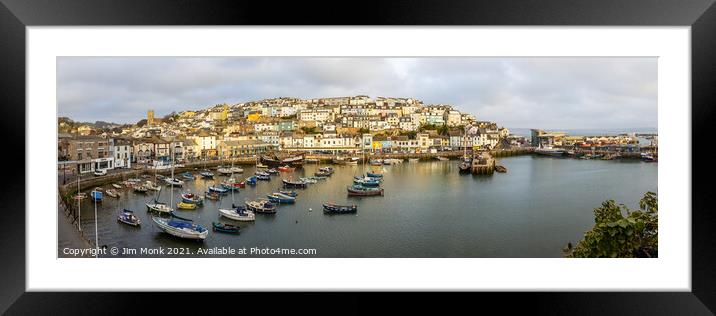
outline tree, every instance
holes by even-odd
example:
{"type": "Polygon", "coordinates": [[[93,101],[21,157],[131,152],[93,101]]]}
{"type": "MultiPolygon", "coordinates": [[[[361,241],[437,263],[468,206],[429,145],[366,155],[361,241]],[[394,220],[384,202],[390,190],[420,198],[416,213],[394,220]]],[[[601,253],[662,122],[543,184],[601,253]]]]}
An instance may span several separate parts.
{"type": "Polygon", "coordinates": [[[658,203],[657,194],[653,192],[647,192],[639,202],[639,210],[632,211],[622,204],[618,205],[612,200],[607,200],[599,207],[594,209],[595,219],[595,225],[591,230],[586,232],[582,240],[572,249],[570,242],[563,251],[566,257],[590,258],[597,257],[658,257],[658,203]]]}

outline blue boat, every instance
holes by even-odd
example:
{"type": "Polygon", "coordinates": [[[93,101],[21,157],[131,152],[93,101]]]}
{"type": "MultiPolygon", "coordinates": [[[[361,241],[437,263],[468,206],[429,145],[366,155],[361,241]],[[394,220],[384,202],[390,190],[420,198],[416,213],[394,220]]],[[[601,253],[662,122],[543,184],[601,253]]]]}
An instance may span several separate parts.
{"type": "Polygon", "coordinates": [[[186,173],[182,173],[181,176],[185,179],[190,180],[194,180],[195,178],[196,177],[192,174],[188,172],[184,172],[186,173]]]}
{"type": "Polygon", "coordinates": [[[217,186],[211,186],[208,188],[210,192],[215,192],[220,194],[224,194],[228,193],[229,190],[225,188],[217,186]]]}
{"type": "Polygon", "coordinates": [[[291,197],[296,197],[298,195],[297,192],[290,190],[280,190],[279,193],[290,196],[291,197]]]}
{"type": "Polygon", "coordinates": [[[239,234],[240,228],[237,226],[216,222],[212,222],[213,230],[219,232],[235,234],[239,234]]]}
{"type": "Polygon", "coordinates": [[[294,197],[275,192],[275,193],[267,195],[267,198],[272,202],[282,204],[291,204],[295,203],[296,198],[294,197]]]}
{"type": "Polygon", "coordinates": [[[379,173],[367,172],[367,176],[371,178],[383,178],[383,174],[379,173]]]}
{"type": "Polygon", "coordinates": [[[193,194],[194,193],[186,193],[181,195],[182,201],[182,202],[187,203],[195,204],[199,205],[203,205],[203,199],[201,196],[193,194]]]}
{"type": "Polygon", "coordinates": [[[268,174],[259,174],[257,173],[255,177],[257,178],[255,179],[266,181],[270,181],[271,178],[270,177],[268,174]]]}
{"type": "Polygon", "coordinates": [[[253,176],[246,178],[245,183],[248,185],[256,185],[257,183],[257,178],[256,176],[253,176]]]}
{"type": "Polygon", "coordinates": [[[96,191],[91,191],[91,193],[90,195],[93,201],[100,202],[102,201],[103,197],[103,195],[101,191],[98,191],[94,190],[96,191]]]}
{"type": "Polygon", "coordinates": [[[257,176],[270,176],[270,174],[266,172],[260,171],[256,171],[255,174],[257,176]]]}
{"type": "Polygon", "coordinates": [[[203,171],[199,173],[201,174],[199,175],[201,175],[203,179],[204,178],[210,179],[214,177],[214,174],[211,172],[207,171],[203,171]]]}
{"type": "Polygon", "coordinates": [[[369,178],[354,177],[353,183],[367,187],[376,187],[380,186],[380,181],[369,178]]]}

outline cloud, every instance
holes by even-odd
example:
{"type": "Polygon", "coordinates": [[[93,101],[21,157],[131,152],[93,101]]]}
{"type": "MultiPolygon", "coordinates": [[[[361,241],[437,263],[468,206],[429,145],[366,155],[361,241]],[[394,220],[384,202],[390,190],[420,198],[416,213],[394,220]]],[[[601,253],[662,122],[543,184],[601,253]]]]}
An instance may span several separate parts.
{"type": "Polygon", "coordinates": [[[234,103],[283,96],[306,98],[355,95],[416,97],[427,103],[451,104],[460,110],[474,114],[481,120],[491,120],[508,127],[573,128],[606,128],[657,127],[657,58],[469,58],[465,57],[437,58],[374,58],[206,57],[60,57],[57,67],[59,115],[82,121],[101,120],[132,124],[145,116],[148,109],[154,109],[157,115],[189,109],[197,109],[219,103],[234,103]]]}

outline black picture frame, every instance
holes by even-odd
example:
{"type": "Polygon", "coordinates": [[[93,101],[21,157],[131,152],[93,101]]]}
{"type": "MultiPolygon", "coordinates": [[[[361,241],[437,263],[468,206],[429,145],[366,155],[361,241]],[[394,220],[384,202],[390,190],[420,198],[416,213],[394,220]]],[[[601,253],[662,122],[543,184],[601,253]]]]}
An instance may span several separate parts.
{"type": "Polygon", "coordinates": [[[161,302],[164,313],[173,311],[209,313],[221,300],[242,308],[232,311],[267,310],[274,313],[280,310],[296,311],[329,308],[336,312],[372,312],[376,302],[398,303],[381,310],[440,309],[461,306],[482,310],[482,304],[496,305],[500,300],[505,311],[544,312],[555,314],[609,313],[620,314],[712,314],[716,307],[716,265],[714,261],[716,216],[708,198],[713,171],[708,154],[692,155],[692,168],[683,170],[692,174],[692,292],[666,293],[485,293],[467,298],[448,293],[435,294],[417,293],[409,297],[351,293],[289,294],[279,297],[258,293],[226,294],[207,293],[197,298],[197,294],[174,293],[159,297],[145,293],[41,293],[25,291],[25,201],[30,193],[25,186],[26,155],[25,122],[30,119],[25,115],[25,82],[26,26],[118,25],[429,25],[642,26],[691,26],[692,146],[706,144],[714,117],[716,73],[716,7],[713,0],[680,1],[676,0],[576,0],[494,1],[487,3],[472,1],[366,1],[345,4],[340,8],[336,2],[271,2],[179,0],[175,1],[107,0],[0,0],[0,96],[5,122],[0,125],[9,147],[4,152],[9,161],[3,193],[5,197],[0,229],[0,310],[9,314],[124,314],[161,302]],[[243,300],[251,301],[252,305],[240,305],[243,300]]]}

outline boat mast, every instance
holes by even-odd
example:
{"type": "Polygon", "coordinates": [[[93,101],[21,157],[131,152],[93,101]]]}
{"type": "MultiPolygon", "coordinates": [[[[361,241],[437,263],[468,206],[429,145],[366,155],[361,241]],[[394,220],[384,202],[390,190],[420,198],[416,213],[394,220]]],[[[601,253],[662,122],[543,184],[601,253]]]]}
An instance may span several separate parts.
{"type": "Polygon", "coordinates": [[[174,160],[171,156],[172,155],[171,151],[171,147],[170,146],[170,151],[171,167],[171,178],[170,183],[171,187],[170,194],[170,208],[172,207],[173,203],[173,184],[175,180],[174,177],[174,160]]]}
{"type": "Polygon", "coordinates": [[[96,254],[96,258],[99,258],[99,254],[98,235],[98,230],[97,211],[97,202],[96,195],[100,193],[99,192],[95,190],[95,193],[93,197],[94,203],[94,207],[95,227],[95,238],[96,254]]]}
{"type": "Polygon", "coordinates": [[[81,179],[79,164],[78,167],[78,180],[77,184],[78,190],[76,196],[78,204],[78,230],[81,231],[82,231],[81,224],[81,210],[80,181],[80,177],[81,179]]]}

